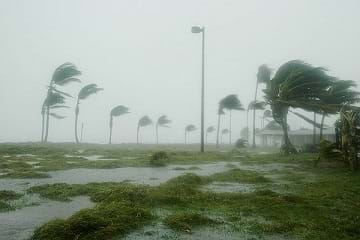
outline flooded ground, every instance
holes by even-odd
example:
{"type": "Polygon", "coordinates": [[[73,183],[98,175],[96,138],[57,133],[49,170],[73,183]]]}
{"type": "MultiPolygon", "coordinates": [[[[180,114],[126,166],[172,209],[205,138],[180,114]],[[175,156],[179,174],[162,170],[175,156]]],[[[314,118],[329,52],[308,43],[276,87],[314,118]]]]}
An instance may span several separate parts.
{"type": "Polygon", "coordinates": [[[24,240],[28,239],[33,234],[34,229],[51,220],[57,218],[65,218],[70,216],[74,213],[78,211],[83,208],[92,207],[94,204],[90,201],[88,197],[75,197],[71,202],[67,202],[47,201],[40,204],[41,205],[27,207],[14,211],[3,213],[0,214],[0,240],[24,240]]]}

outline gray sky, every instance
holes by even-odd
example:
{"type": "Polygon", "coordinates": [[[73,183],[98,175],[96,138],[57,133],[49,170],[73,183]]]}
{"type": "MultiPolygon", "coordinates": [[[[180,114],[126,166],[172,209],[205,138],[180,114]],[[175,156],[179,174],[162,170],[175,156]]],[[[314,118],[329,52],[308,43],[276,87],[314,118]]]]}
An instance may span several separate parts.
{"type": "MultiPolygon", "coordinates": [[[[0,0],[0,141],[39,141],[41,133],[41,119],[40,110],[52,73],[57,66],[68,61],[75,63],[82,72],[82,83],[69,85],[63,89],[75,95],[83,84],[96,83],[106,90],[82,103],[80,110],[80,121],[85,123],[85,141],[104,143],[108,140],[109,111],[116,105],[127,105],[132,113],[115,119],[113,142],[136,142],[136,127],[138,119],[147,113],[154,120],[164,113],[174,121],[171,129],[161,129],[160,142],[183,142],[185,124],[193,123],[200,128],[200,95],[201,37],[190,32],[191,25],[206,25],[206,125],[216,125],[216,113],[218,100],[228,94],[237,94],[245,106],[253,99],[257,67],[264,63],[275,69],[288,60],[301,59],[317,66],[321,65],[331,69],[330,74],[345,79],[360,80],[359,60],[360,56],[360,0],[293,0],[248,0],[196,0],[61,0],[0,0]]],[[[49,141],[74,141],[74,100],[67,100],[71,109],[63,112],[68,116],[65,120],[51,119],[49,141]]],[[[246,112],[233,113],[233,139],[239,138],[240,129],[246,125],[246,112]]],[[[154,142],[154,127],[143,128],[141,136],[144,142],[154,142]]],[[[290,123],[292,128],[309,126],[302,121],[290,116],[290,123]]],[[[200,130],[189,135],[189,142],[198,142],[200,130]]],[[[228,127],[228,115],[223,118],[223,127],[228,127]]]]}

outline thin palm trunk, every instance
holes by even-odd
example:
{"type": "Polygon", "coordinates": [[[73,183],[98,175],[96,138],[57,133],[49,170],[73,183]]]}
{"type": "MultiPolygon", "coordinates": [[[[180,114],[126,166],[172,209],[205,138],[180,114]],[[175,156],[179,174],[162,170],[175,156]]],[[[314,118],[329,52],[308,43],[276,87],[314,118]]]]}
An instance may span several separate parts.
{"type": "MultiPolygon", "coordinates": [[[[252,147],[255,148],[256,148],[255,137],[255,123],[256,119],[255,118],[256,113],[256,109],[254,106],[253,113],[253,129],[252,138],[253,136],[252,143],[252,147]]],[[[258,82],[257,80],[256,85],[255,94],[254,103],[256,103],[257,98],[258,82]]]]}
{"type": "Polygon", "coordinates": [[[140,126],[138,124],[137,133],[137,144],[139,144],[139,134],[140,126]]]}
{"type": "Polygon", "coordinates": [[[78,134],[78,123],[79,107],[79,101],[78,99],[77,104],[75,110],[75,137],[76,143],[79,143],[78,134]]]}
{"type": "Polygon", "coordinates": [[[223,134],[221,134],[221,145],[223,145],[223,134]]]}
{"type": "Polygon", "coordinates": [[[83,142],[83,135],[84,123],[82,123],[81,127],[81,131],[80,142],[83,142]]]}
{"type": "Polygon", "coordinates": [[[187,133],[185,129],[185,139],[184,137],[185,141],[185,146],[187,143],[187,133]]]}
{"type": "Polygon", "coordinates": [[[112,132],[113,122],[113,118],[114,117],[110,116],[110,120],[109,129],[110,130],[109,137],[109,144],[113,143],[112,142],[112,132]]]}
{"type": "Polygon", "coordinates": [[[50,114],[50,108],[51,107],[47,106],[46,117],[46,128],[44,140],[44,143],[47,143],[49,130],[50,114]]]}
{"type": "Polygon", "coordinates": [[[295,148],[292,144],[289,138],[288,134],[288,130],[287,119],[288,109],[285,109],[283,113],[282,130],[283,128],[284,138],[284,148],[283,150],[285,155],[289,155],[291,153],[297,153],[296,149],[295,148]]]}
{"type": "Polygon", "coordinates": [[[323,138],[323,128],[325,116],[325,113],[322,114],[321,124],[319,136],[320,142],[323,138]]]}
{"type": "Polygon", "coordinates": [[[220,120],[221,114],[218,114],[218,118],[217,131],[216,148],[217,147],[219,147],[219,134],[220,124],[220,120]]]}
{"type": "Polygon", "coordinates": [[[155,127],[156,131],[156,143],[159,144],[158,137],[158,124],[156,124],[156,129],[155,127]]]}
{"type": "Polygon", "coordinates": [[[41,143],[45,142],[44,141],[44,134],[45,120],[45,112],[42,112],[42,130],[41,139],[41,143]]]}
{"type": "Polygon", "coordinates": [[[232,125],[232,112],[230,109],[229,117],[230,115],[229,124],[229,143],[231,146],[231,139],[232,125]]]}
{"type": "Polygon", "coordinates": [[[249,112],[249,108],[247,111],[247,137],[246,135],[247,139],[245,140],[249,141],[249,116],[248,118],[249,112]]]}
{"type": "Polygon", "coordinates": [[[314,120],[313,129],[313,145],[317,144],[316,143],[316,114],[314,111],[313,122],[314,120]]]}

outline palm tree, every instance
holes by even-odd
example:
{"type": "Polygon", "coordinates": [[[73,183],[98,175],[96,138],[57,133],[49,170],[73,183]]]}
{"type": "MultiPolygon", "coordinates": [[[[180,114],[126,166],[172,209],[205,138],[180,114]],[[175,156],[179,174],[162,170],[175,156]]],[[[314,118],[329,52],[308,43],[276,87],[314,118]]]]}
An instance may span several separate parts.
{"type": "Polygon", "coordinates": [[[268,118],[272,118],[272,114],[271,110],[267,110],[269,109],[265,110],[263,113],[262,120],[262,127],[263,129],[265,125],[265,121],[266,119],[269,123],[270,119],[269,121],[268,118]]]}
{"type": "MultiPolygon", "coordinates": [[[[231,145],[231,138],[232,122],[232,118],[231,116],[232,110],[240,110],[238,111],[244,110],[244,109],[240,101],[237,96],[238,95],[232,94],[231,94],[220,100],[219,107],[221,106],[223,111],[223,109],[227,109],[228,110],[230,115],[229,118],[229,141],[231,145]]],[[[219,130],[219,125],[218,128],[219,130]]],[[[219,116],[220,118],[220,115],[219,116]]]]}
{"type": "Polygon", "coordinates": [[[297,151],[291,143],[288,136],[287,119],[289,108],[300,108],[307,111],[316,112],[320,112],[320,106],[325,109],[332,108],[322,103],[321,96],[333,83],[336,79],[333,77],[327,75],[324,68],[318,67],[314,67],[302,61],[296,60],[285,63],[280,67],[264,92],[267,103],[270,104],[272,111],[274,120],[282,126],[284,135],[284,145],[282,146],[282,150],[285,154],[296,153],[297,151]]]}
{"type": "Polygon", "coordinates": [[[206,131],[206,136],[205,140],[206,138],[206,144],[207,142],[207,138],[208,134],[214,132],[215,130],[216,129],[212,126],[209,126],[206,131]]]}
{"type": "Polygon", "coordinates": [[[169,125],[172,121],[168,119],[166,115],[162,115],[157,121],[156,126],[156,142],[158,145],[158,127],[164,127],[169,128],[168,123],[169,125]]]}
{"type": "Polygon", "coordinates": [[[187,132],[191,132],[196,130],[198,129],[194,126],[196,125],[191,124],[189,126],[188,124],[185,128],[185,144],[187,144],[187,132]]]}
{"type": "Polygon", "coordinates": [[[222,115],[226,113],[222,110],[224,109],[222,105],[221,101],[219,102],[218,115],[217,131],[216,143],[216,147],[219,147],[219,139],[220,123],[221,115],[222,115]]]}
{"type": "Polygon", "coordinates": [[[153,124],[152,120],[146,115],[144,116],[143,117],[139,119],[138,123],[137,132],[137,145],[139,142],[139,135],[140,129],[141,127],[145,127],[153,124]]]}
{"type": "MultiPolygon", "coordinates": [[[[46,98],[50,98],[53,93],[57,93],[62,95],[64,96],[71,97],[70,95],[57,89],[57,86],[64,86],[70,83],[75,82],[80,82],[80,80],[75,76],[79,76],[81,73],[74,64],[70,63],[64,63],[57,68],[53,74],[52,78],[48,87],[47,96],[46,98]]],[[[42,119],[43,123],[42,124],[43,129],[42,130],[42,142],[46,143],[48,139],[49,127],[49,123],[50,119],[49,118],[51,115],[51,106],[47,104],[45,99],[43,106],[42,104],[42,110],[41,112],[43,116],[42,119]],[[45,113],[46,115],[46,124],[45,121],[45,113]]]]}
{"type": "MultiPolygon", "coordinates": [[[[247,110],[247,126],[249,131],[248,120],[248,114],[250,110],[253,110],[253,113],[255,113],[255,110],[264,110],[265,108],[266,103],[262,101],[260,101],[254,100],[249,103],[247,110]]],[[[254,148],[256,147],[255,140],[255,115],[253,115],[253,124],[252,141],[252,147],[254,148]]]]}
{"type": "Polygon", "coordinates": [[[230,132],[230,130],[226,128],[227,129],[223,129],[221,132],[221,144],[223,144],[223,135],[229,134],[230,132]]]}
{"type": "Polygon", "coordinates": [[[99,87],[95,84],[88,84],[81,89],[78,94],[77,101],[75,109],[75,137],[76,143],[79,143],[77,128],[78,122],[79,108],[80,102],[81,100],[85,100],[87,98],[91,95],[98,93],[98,92],[103,90],[103,88],[97,88],[99,87]]]}
{"type": "Polygon", "coordinates": [[[129,113],[129,108],[126,107],[122,105],[120,105],[113,108],[110,113],[110,121],[109,126],[110,130],[109,139],[109,144],[113,143],[112,142],[112,134],[113,122],[113,118],[116,117],[129,113]]]}

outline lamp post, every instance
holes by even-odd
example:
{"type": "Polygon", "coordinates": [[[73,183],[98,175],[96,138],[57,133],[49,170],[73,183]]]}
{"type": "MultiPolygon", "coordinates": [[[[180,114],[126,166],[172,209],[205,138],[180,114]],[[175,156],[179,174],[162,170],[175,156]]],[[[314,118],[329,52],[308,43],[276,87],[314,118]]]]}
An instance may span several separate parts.
{"type": "Polygon", "coordinates": [[[201,144],[200,151],[203,152],[204,152],[204,62],[205,52],[204,54],[205,46],[205,27],[194,26],[191,28],[191,32],[194,33],[202,33],[202,71],[201,98],[201,144]]]}

